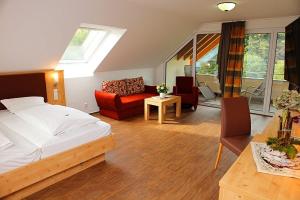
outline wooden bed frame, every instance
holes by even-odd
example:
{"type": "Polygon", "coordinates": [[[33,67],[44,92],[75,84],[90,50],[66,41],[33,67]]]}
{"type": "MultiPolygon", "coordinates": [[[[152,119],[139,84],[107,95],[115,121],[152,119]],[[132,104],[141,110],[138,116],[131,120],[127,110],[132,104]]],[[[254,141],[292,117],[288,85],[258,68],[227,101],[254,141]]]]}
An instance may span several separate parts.
{"type": "MultiPolygon", "coordinates": [[[[21,199],[73,175],[105,160],[105,153],[112,149],[115,145],[112,136],[112,134],[66,151],[15,169],[4,173],[0,174],[0,199],[21,199]]],[[[62,94],[56,103],[51,96],[48,96],[53,94],[51,90],[53,89],[51,79],[51,75],[52,71],[45,71],[45,77],[48,103],[65,104],[63,76],[63,72],[59,72],[59,83],[57,87],[62,94]]]]}

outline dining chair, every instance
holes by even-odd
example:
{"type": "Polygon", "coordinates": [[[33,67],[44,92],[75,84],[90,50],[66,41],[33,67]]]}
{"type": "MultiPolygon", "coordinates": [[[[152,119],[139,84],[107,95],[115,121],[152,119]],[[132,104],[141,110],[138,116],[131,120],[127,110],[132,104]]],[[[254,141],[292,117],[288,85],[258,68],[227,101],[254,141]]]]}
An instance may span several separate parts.
{"type": "Polygon", "coordinates": [[[224,146],[237,155],[240,155],[245,148],[251,140],[251,121],[249,108],[248,101],[246,97],[231,97],[229,98],[222,98],[221,115],[221,133],[219,147],[216,161],[215,166],[215,170],[218,166],[219,162],[221,158],[222,151],[224,146]]]}

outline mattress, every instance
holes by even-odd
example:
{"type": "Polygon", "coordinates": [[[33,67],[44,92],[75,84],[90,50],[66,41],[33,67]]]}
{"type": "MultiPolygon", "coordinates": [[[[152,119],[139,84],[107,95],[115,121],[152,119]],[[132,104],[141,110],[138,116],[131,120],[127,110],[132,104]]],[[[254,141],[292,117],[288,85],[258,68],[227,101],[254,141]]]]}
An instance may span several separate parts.
{"type": "Polygon", "coordinates": [[[17,116],[5,110],[0,110],[0,128],[7,138],[9,138],[14,144],[13,146],[3,151],[0,151],[0,174],[8,171],[25,165],[30,163],[65,151],[100,138],[107,136],[111,133],[111,126],[105,122],[99,121],[97,123],[91,124],[86,125],[79,128],[75,131],[67,132],[61,135],[53,136],[49,137],[49,135],[42,137],[43,133],[39,132],[37,128],[23,121],[17,116]],[[40,137],[37,142],[32,139],[38,137],[38,132],[40,137]],[[18,122],[16,123],[19,127],[16,128],[14,123],[10,121],[18,122]],[[24,132],[20,133],[22,128],[26,129],[25,134],[24,132]],[[29,137],[29,132],[33,133],[29,137]]]}

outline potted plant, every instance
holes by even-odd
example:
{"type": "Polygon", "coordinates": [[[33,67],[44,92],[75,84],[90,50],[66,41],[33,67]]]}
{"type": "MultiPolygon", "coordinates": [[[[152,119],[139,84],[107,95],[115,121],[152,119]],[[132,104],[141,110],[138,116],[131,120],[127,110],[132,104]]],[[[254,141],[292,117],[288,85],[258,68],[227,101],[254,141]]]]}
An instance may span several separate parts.
{"type": "Polygon", "coordinates": [[[167,86],[163,83],[159,85],[158,84],[156,88],[158,93],[159,93],[160,98],[165,98],[168,91],[168,90],[167,86]]]}
{"type": "Polygon", "coordinates": [[[295,117],[292,117],[291,112],[292,111],[300,111],[300,95],[297,91],[293,90],[284,90],[280,96],[274,99],[273,104],[275,108],[282,111],[281,115],[279,117],[279,128],[277,136],[278,137],[268,138],[267,143],[273,150],[277,150],[281,152],[285,152],[290,159],[296,158],[295,157],[298,152],[295,146],[300,144],[300,141],[294,138],[293,138],[291,133],[292,129],[293,121],[295,117]]]}

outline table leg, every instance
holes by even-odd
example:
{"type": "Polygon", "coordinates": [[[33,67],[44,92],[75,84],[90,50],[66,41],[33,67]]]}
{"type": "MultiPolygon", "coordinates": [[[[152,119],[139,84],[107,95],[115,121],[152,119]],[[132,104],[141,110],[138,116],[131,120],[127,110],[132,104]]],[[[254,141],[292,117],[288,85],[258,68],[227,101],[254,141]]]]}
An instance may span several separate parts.
{"type": "Polygon", "coordinates": [[[166,115],[167,106],[165,105],[163,105],[163,114],[166,115]]]}
{"type": "Polygon", "coordinates": [[[159,108],[158,111],[158,121],[161,125],[163,123],[164,119],[163,106],[165,105],[161,104],[157,107],[159,108]]]}
{"type": "Polygon", "coordinates": [[[144,105],[144,118],[145,120],[149,120],[150,110],[150,105],[146,103],[144,105]]]}
{"type": "Polygon", "coordinates": [[[180,100],[176,102],[176,117],[180,117],[181,113],[181,100],[180,100]]]}

